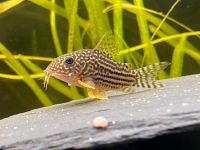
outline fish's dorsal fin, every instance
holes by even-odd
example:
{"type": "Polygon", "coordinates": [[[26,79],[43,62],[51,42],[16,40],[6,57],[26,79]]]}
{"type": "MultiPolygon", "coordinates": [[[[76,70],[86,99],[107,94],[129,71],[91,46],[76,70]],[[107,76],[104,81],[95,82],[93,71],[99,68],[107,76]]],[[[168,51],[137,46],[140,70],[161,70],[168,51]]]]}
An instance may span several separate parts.
{"type": "Polygon", "coordinates": [[[119,48],[116,36],[114,36],[113,32],[109,31],[111,32],[106,32],[99,41],[94,49],[98,50],[104,53],[108,56],[112,58],[117,55],[118,55],[119,51],[119,48]]]}

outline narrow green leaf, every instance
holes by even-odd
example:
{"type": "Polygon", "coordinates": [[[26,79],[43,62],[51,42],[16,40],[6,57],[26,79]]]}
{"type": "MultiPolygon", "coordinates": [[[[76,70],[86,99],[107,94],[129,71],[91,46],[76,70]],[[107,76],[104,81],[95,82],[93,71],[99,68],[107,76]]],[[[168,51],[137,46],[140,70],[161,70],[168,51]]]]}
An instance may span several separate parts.
{"type": "MultiPolygon", "coordinates": [[[[123,0],[114,0],[113,2],[120,5],[119,6],[119,7],[113,10],[113,19],[114,33],[116,36],[117,37],[121,39],[123,39],[123,12],[122,8],[123,0]]],[[[123,49],[123,43],[119,40],[117,41],[119,50],[123,49]]],[[[116,60],[120,62],[124,62],[124,58],[119,56],[120,57],[116,57],[116,60]]]]}
{"type": "MultiPolygon", "coordinates": [[[[114,9],[113,12],[113,18],[114,30],[114,34],[123,39],[123,9],[122,11],[123,7],[122,9],[123,0],[115,0],[113,1],[115,4],[119,4],[119,7],[114,9]]],[[[123,48],[123,44],[121,41],[119,44],[119,49],[121,50],[123,48]]]]}
{"type": "MultiPolygon", "coordinates": [[[[152,44],[149,42],[151,41],[150,38],[150,34],[148,29],[148,25],[147,21],[145,17],[145,13],[144,10],[140,9],[139,9],[136,15],[139,29],[141,37],[142,44],[143,43],[148,43],[147,47],[144,48],[144,58],[145,64],[151,64],[157,62],[159,62],[159,59],[156,51],[152,44]]],[[[139,7],[143,8],[144,7],[143,2],[143,0],[134,0],[134,4],[139,7]]]]}
{"type": "Polygon", "coordinates": [[[108,20],[108,16],[107,15],[103,13],[103,11],[105,7],[104,1],[98,1],[98,2],[95,0],[85,0],[84,2],[88,12],[90,25],[90,33],[93,44],[93,46],[95,46],[97,42],[101,37],[104,34],[109,31],[110,31],[110,25],[108,20]]]}
{"type": "Polygon", "coordinates": [[[68,19],[66,13],[65,14],[65,9],[58,5],[49,1],[50,0],[28,0],[31,2],[39,6],[49,10],[50,11],[55,11],[56,13],[57,14],[67,19],[68,19]]]}
{"type": "MultiPolygon", "coordinates": [[[[40,61],[47,61],[48,62],[53,60],[53,58],[48,57],[34,56],[24,55],[22,56],[26,58],[26,59],[40,61]]],[[[7,57],[5,55],[1,54],[0,55],[0,59],[6,59],[7,57]]],[[[20,55],[13,55],[15,59],[19,59],[20,55]]]]}
{"type": "MultiPolygon", "coordinates": [[[[68,41],[68,47],[71,47],[71,46],[69,46],[69,37],[71,32],[73,31],[74,33],[73,38],[71,42],[73,44],[72,47],[74,47],[75,51],[76,50],[83,48],[82,44],[82,40],[79,26],[77,22],[78,22],[77,17],[78,19],[78,1],[64,0],[65,9],[67,13],[68,18],[72,17],[71,18],[69,22],[69,24],[70,28],[69,26],[68,41]]],[[[69,52],[71,51],[67,50],[65,51],[69,52]]],[[[85,27],[84,28],[85,30],[85,27]]]]}
{"type": "MultiPolygon", "coordinates": [[[[57,55],[59,56],[63,54],[62,49],[60,44],[58,35],[57,31],[56,22],[56,18],[55,9],[52,9],[50,12],[50,22],[51,32],[53,39],[54,44],[56,51],[57,55]]],[[[51,3],[53,4],[55,4],[55,0],[51,0],[51,3]]],[[[53,7],[54,6],[56,5],[53,5],[53,7]]]]}
{"type": "Polygon", "coordinates": [[[178,77],[182,75],[183,65],[184,56],[185,50],[186,36],[183,36],[180,41],[175,48],[173,54],[172,58],[172,62],[170,72],[170,76],[171,78],[176,77],[178,77]]]}
{"type": "Polygon", "coordinates": [[[186,40],[186,36],[183,36],[180,41],[175,48],[173,53],[171,66],[170,73],[170,77],[178,77],[182,75],[183,64],[184,58],[185,48],[186,40]]]}
{"type": "Polygon", "coordinates": [[[74,36],[75,30],[76,20],[78,5],[78,0],[74,0],[71,6],[71,13],[68,15],[70,15],[69,19],[70,18],[69,26],[68,39],[68,47],[67,52],[72,52],[73,50],[74,40],[74,36]]]}
{"type": "Polygon", "coordinates": [[[4,2],[1,2],[0,5],[0,14],[1,14],[16,6],[20,4],[20,3],[24,1],[25,0],[8,0],[4,2]]]}
{"type": "MultiPolygon", "coordinates": [[[[151,41],[151,43],[152,45],[167,41],[174,39],[181,38],[179,37],[186,36],[193,36],[200,35],[200,31],[194,31],[196,32],[191,32],[181,33],[169,36],[164,37],[151,41]]],[[[144,43],[144,44],[139,45],[125,49],[120,51],[119,54],[120,55],[129,54],[127,53],[133,52],[139,50],[148,46],[148,43],[144,43]]]]}
{"type": "MultiPolygon", "coordinates": [[[[64,18],[69,20],[70,21],[67,14],[66,13],[65,9],[60,6],[56,4],[54,4],[47,0],[28,0],[31,2],[37,5],[50,11],[53,10],[54,10],[56,14],[64,18]]],[[[82,28],[86,28],[85,27],[88,23],[87,21],[79,16],[77,16],[78,23],[82,28]]]]}
{"type": "Polygon", "coordinates": [[[160,28],[167,18],[172,11],[172,9],[173,11],[175,7],[180,1],[181,0],[176,0],[176,1],[171,7],[167,13],[164,17],[161,22],[156,29],[151,38],[152,41],[153,39],[160,28]]]}
{"type": "MultiPolygon", "coordinates": [[[[15,80],[20,80],[24,79],[23,76],[19,75],[15,75],[9,74],[0,73],[0,78],[10,79],[15,80]]],[[[44,75],[40,73],[37,74],[31,74],[30,77],[34,79],[39,78],[40,78],[44,75]]]]}

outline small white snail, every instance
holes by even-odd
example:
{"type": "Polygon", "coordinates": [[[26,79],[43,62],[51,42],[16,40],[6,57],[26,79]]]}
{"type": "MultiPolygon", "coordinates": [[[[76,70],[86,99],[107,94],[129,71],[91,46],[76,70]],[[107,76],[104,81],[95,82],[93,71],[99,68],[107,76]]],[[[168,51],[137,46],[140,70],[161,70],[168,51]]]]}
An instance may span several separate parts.
{"type": "Polygon", "coordinates": [[[96,117],[95,119],[94,117],[93,123],[93,127],[98,128],[107,128],[108,126],[108,120],[107,122],[106,118],[102,117],[96,117]]]}

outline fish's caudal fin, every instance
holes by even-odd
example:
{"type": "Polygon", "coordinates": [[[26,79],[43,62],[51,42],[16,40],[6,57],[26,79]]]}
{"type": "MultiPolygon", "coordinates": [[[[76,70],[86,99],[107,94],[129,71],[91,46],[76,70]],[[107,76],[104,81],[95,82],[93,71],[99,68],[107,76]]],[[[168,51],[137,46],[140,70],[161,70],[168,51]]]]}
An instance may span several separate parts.
{"type": "Polygon", "coordinates": [[[135,73],[136,79],[136,85],[137,87],[152,88],[156,88],[163,87],[163,84],[160,82],[156,80],[157,75],[159,72],[159,71],[163,70],[168,66],[171,64],[168,62],[159,62],[161,63],[156,63],[148,66],[137,69],[138,70],[133,70],[133,73],[135,73]]]}

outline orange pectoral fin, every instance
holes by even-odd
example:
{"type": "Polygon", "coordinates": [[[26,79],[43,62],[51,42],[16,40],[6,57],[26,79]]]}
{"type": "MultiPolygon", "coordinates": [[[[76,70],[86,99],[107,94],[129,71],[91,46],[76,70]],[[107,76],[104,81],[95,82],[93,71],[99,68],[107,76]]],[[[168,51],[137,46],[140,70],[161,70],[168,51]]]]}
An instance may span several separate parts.
{"type": "Polygon", "coordinates": [[[80,80],[77,80],[78,84],[79,84],[84,87],[87,88],[91,89],[95,89],[95,87],[93,87],[93,86],[88,83],[90,82],[86,83],[80,80]]]}

